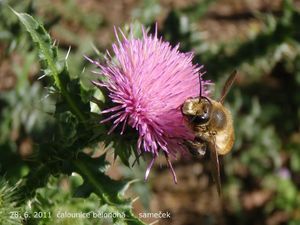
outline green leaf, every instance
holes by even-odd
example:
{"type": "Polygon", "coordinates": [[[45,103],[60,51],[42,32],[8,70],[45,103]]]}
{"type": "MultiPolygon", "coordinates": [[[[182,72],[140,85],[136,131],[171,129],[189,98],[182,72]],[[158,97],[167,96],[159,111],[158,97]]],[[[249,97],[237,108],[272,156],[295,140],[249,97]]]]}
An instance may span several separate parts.
{"type": "Polygon", "coordinates": [[[78,123],[77,119],[73,114],[68,111],[66,112],[64,112],[57,115],[57,130],[55,134],[56,142],[61,145],[59,146],[67,147],[71,146],[76,140],[78,138],[77,135],[77,129],[78,123]]]}
{"type": "Polygon", "coordinates": [[[66,62],[65,60],[61,61],[58,58],[58,53],[57,48],[52,41],[49,34],[46,31],[42,25],[31,16],[27,14],[23,13],[19,13],[12,9],[11,9],[19,19],[31,36],[32,40],[37,44],[39,51],[39,57],[41,61],[42,65],[44,69],[44,75],[51,77],[54,81],[55,86],[60,92],[64,99],[67,103],[70,109],[82,122],[86,121],[85,116],[81,109],[83,108],[88,111],[88,104],[84,104],[76,95],[76,93],[80,93],[80,89],[77,85],[76,91],[72,90],[72,92],[68,90],[68,86],[71,82],[66,62]]]}
{"type": "Polygon", "coordinates": [[[14,186],[10,186],[8,182],[2,177],[0,177],[0,224],[9,224],[14,225],[21,224],[21,218],[17,216],[11,216],[14,215],[21,215],[23,209],[19,206],[18,206],[20,199],[19,200],[18,190],[20,186],[20,182],[16,183],[14,186]]]}
{"type": "Polygon", "coordinates": [[[127,182],[121,181],[117,181],[113,180],[104,173],[108,164],[105,160],[105,155],[98,158],[92,158],[85,154],[80,153],[77,160],[74,162],[77,169],[77,172],[83,176],[86,183],[82,184],[86,187],[89,184],[97,188],[93,190],[97,195],[101,197],[104,202],[114,205],[121,205],[129,203],[120,197],[121,195],[127,187],[127,182]]]}
{"type": "Polygon", "coordinates": [[[23,13],[19,13],[15,11],[12,8],[12,11],[16,14],[20,21],[25,27],[28,32],[29,32],[31,36],[33,41],[38,45],[39,49],[39,56],[40,58],[49,70],[45,70],[47,76],[47,74],[52,75],[54,79],[57,86],[60,86],[60,80],[58,77],[59,70],[58,69],[58,65],[56,64],[57,58],[57,49],[53,44],[51,40],[50,36],[46,31],[42,25],[38,22],[31,16],[27,14],[23,13]]]}
{"type": "Polygon", "coordinates": [[[143,225],[144,223],[134,216],[131,210],[131,201],[124,198],[124,193],[129,186],[129,182],[124,180],[120,181],[113,180],[105,174],[108,165],[105,159],[105,155],[98,158],[92,158],[87,155],[83,153],[79,153],[77,160],[73,162],[76,172],[80,174],[84,179],[84,183],[76,190],[75,195],[77,197],[86,197],[93,192],[99,196],[102,202],[102,205],[107,205],[108,209],[111,211],[122,213],[125,213],[124,223],[130,224],[143,225]]]}

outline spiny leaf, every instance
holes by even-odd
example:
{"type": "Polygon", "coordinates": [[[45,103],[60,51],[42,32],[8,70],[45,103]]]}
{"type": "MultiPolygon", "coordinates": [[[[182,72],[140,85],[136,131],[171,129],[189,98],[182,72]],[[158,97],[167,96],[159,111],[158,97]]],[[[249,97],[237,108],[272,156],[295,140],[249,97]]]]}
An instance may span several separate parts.
{"type": "Polygon", "coordinates": [[[116,212],[125,213],[124,223],[132,225],[144,225],[144,223],[134,216],[131,210],[131,201],[124,198],[124,191],[129,187],[129,182],[125,181],[119,181],[113,180],[105,174],[107,166],[107,162],[105,160],[105,155],[98,158],[92,158],[82,153],[77,156],[79,157],[73,163],[76,171],[84,178],[84,183],[79,187],[75,193],[75,197],[86,197],[93,192],[99,196],[102,201],[102,205],[106,205],[112,210],[116,212]]]}
{"type": "Polygon", "coordinates": [[[107,165],[105,159],[105,155],[98,158],[92,158],[84,154],[78,154],[78,160],[75,161],[74,164],[77,169],[79,174],[83,175],[85,182],[82,187],[87,187],[88,183],[92,186],[97,188],[93,190],[96,194],[100,196],[104,202],[114,205],[121,205],[129,203],[120,197],[122,192],[127,188],[127,182],[121,181],[117,181],[113,180],[104,173],[106,169],[107,165]]]}
{"type": "Polygon", "coordinates": [[[32,38],[32,39],[38,46],[40,51],[39,52],[39,56],[40,58],[49,70],[44,70],[51,75],[52,75],[54,79],[57,86],[60,86],[60,81],[58,78],[58,65],[56,64],[57,58],[57,49],[52,43],[50,36],[46,31],[42,25],[38,22],[31,16],[27,14],[23,13],[19,13],[12,9],[12,10],[17,16],[26,29],[30,34],[32,38]]]}
{"type": "Polygon", "coordinates": [[[77,137],[77,130],[78,122],[76,117],[68,111],[66,112],[64,112],[57,115],[57,131],[55,135],[56,141],[58,143],[63,147],[68,147],[72,145],[76,141],[77,137]]]}
{"type": "Polygon", "coordinates": [[[84,114],[81,110],[83,108],[89,111],[87,105],[82,102],[75,93],[80,93],[80,87],[77,86],[77,90],[71,92],[68,90],[68,86],[71,82],[68,70],[65,61],[60,61],[58,58],[57,48],[52,42],[50,35],[46,31],[42,25],[31,16],[27,14],[23,13],[19,13],[11,9],[19,19],[31,36],[32,40],[36,43],[39,49],[39,57],[41,61],[43,69],[45,74],[53,79],[55,87],[61,92],[61,94],[66,101],[70,109],[82,122],[86,121],[84,114]]]}
{"type": "Polygon", "coordinates": [[[19,213],[20,216],[20,214],[22,209],[18,206],[17,206],[19,202],[18,189],[21,183],[17,183],[14,187],[10,186],[6,180],[4,178],[0,177],[0,224],[9,224],[14,225],[21,224],[21,218],[12,216],[12,213],[19,213]]]}

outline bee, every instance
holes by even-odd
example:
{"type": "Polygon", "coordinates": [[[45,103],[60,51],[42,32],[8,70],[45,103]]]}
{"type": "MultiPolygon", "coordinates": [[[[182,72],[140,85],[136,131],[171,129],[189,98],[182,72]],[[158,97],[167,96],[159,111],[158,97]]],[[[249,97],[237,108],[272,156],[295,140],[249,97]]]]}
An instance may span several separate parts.
{"type": "Polygon", "coordinates": [[[218,155],[225,155],[231,151],[234,143],[234,131],[232,115],[228,109],[223,106],[225,98],[236,78],[238,72],[234,71],[229,77],[225,83],[219,100],[217,101],[202,95],[201,77],[199,75],[200,85],[200,92],[199,97],[191,98],[188,99],[182,104],[181,109],[183,116],[187,124],[194,133],[195,137],[193,141],[187,140],[184,143],[191,153],[192,154],[199,157],[204,156],[208,149],[210,153],[210,162],[213,179],[216,183],[219,196],[221,192],[220,169],[218,155]]]}

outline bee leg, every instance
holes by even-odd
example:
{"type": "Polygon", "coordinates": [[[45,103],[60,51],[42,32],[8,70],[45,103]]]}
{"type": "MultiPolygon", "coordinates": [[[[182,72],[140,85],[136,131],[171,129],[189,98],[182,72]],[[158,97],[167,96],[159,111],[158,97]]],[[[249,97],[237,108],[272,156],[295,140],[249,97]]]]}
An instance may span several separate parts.
{"type": "Polygon", "coordinates": [[[184,144],[188,149],[191,154],[196,157],[203,156],[205,155],[207,147],[205,142],[197,140],[196,138],[195,141],[191,141],[187,140],[184,142],[184,144]]]}
{"type": "Polygon", "coordinates": [[[198,154],[202,156],[204,156],[208,148],[207,143],[208,142],[206,142],[202,139],[200,137],[196,137],[194,141],[194,143],[196,143],[198,147],[197,150],[198,154]]]}

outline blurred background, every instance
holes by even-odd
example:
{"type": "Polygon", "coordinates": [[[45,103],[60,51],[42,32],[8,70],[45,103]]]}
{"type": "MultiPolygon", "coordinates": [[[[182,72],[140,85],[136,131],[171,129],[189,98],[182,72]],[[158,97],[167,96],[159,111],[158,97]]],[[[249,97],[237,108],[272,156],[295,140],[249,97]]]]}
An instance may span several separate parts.
{"type": "MultiPolygon", "coordinates": [[[[9,3],[16,11],[29,13],[43,23],[59,47],[61,55],[66,55],[71,46],[71,50],[68,59],[70,74],[80,78],[82,84],[89,87],[91,78],[91,69],[82,55],[95,55],[111,48],[114,38],[113,26],[124,26],[137,21],[153,29],[155,22],[158,23],[159,35],[175,46],[179,41],[181,50],[195,52],[195,63],[204,64],[207,71],[206,78],[215,82],[215,97],[219,96],[221,88],[230,73],[236,68],[239,74],[235,85],[228,96],[225,105],[233,112],[236,140],[232,153],[221,158],[222,178],[222,196],[219,197],[211,177],[208,159],[181,159],[173,162],[178,178],[178,185],[174,184],[168,169],[158,165],[165,164],[164,160],[156,164],[147,182],[138,182],[132,185],[128,192],[128,196],[135,198],[134,209],[136,216],[140,212],[171,212],[171,219],[160,219],[157,224],[187,225],[222,225],[259,224],[276,225],[283,224],[296,225],[300,224],[300,33],[300,1],[264,0],[88,0],[49,0],[37,1],[1,0],[0,5],[0,174],[12,185],[28,173],[35,139],[46,134],[50,122],[47,113],[52,107],[51,98],[44,98],[50,90],[45,90],[43,81],[38,79],[41,74],[36,51],[32,42],[13,14],[4,4],[9,3]]],[[[34,207],[54,210],[58,207],[77,209],[84,207],[98,207],[93,201],[93,196],[83,202],[71,199],[70,189],[81,178],[61,176],[50,178],[47,187],[39,189],[34,207]],[[44,199],[52,199],[51,204],[44,199]]],[[[115,162],[109,171],[110,176],[116,179],[125,178],[143,180],[146,165],[136,165],[132,168],[125,167],[122,163],[115,162]]],[[[61,220],[42,224],[70,224],[61,220]]],[[[93,224],[86,221],[78,220],[72,224],[93,224]]],[[[147,219],[148,224],[156,219],[147,219]]]]}

